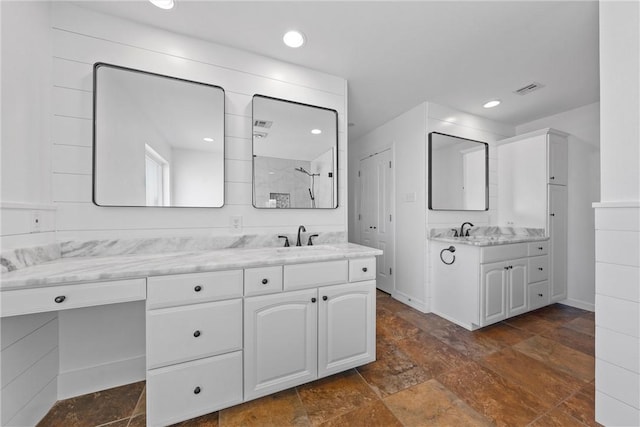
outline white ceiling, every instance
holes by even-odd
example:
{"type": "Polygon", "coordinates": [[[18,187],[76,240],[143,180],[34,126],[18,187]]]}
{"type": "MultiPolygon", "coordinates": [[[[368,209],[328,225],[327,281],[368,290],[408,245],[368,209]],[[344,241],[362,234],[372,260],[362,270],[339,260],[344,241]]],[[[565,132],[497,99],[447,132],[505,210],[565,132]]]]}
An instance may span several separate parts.
{"type": "Polygon", "coordinates": [[[312,1],[279,2],[263,1],[196,1],[178,0],[175,9],[168,11],[161,10],[143,1],[82,1],[80,6],[297,64],[346,78],[349,83],[349,121],[356,124],[349,129],[350,138],[357,137],[424,101],[431,101],[512,125],[516,125],[597,101],[599,97],[598,36],[598,1],[467,1],[348,1],[334,2],[312,1]],[[307,36],[307,44],[299,49],[286,48],[281,41],[282,33],[293,28],[301,30],[307,36]],[[544,88],[525,96],[515,95],[513,91],[533,81],[543,83],[544,88]],[[503,104],[491,110],[482,109],[482,102],[492,98],[502,98],[503,104]]]}

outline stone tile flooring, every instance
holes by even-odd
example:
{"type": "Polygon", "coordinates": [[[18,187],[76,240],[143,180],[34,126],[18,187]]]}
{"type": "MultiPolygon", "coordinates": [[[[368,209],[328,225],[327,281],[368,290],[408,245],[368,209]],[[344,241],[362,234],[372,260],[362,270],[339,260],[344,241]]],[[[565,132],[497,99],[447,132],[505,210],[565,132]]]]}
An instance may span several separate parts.
{"type": "MultiPolygon", "coordinates": [[[[557,304],[540,309],[474,332],[468,331],[432,314],[422,314],[378,291],[377,306],[377,361],[368,365],[185,422],[181,426],[223,427],[230,426],[385,426],[595,426],[594,413],[594,313],[557,304]]],[[[58,402],[38,426],[83,427],[140,427],[146,425],[144,381],[58,402]]]]}

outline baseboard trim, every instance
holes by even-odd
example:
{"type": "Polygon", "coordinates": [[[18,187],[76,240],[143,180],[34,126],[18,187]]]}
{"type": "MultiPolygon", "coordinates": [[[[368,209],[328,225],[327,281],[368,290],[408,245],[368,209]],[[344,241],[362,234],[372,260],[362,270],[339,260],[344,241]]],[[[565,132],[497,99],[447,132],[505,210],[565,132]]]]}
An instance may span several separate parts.
{"type": "Polygon", "coordinates": [[[415,309],[424,313],[429,313],[428,304],[422,301],[413,298],[403,293],[398,291],[394,291],[391,295],[393,298],[415,309]]]}
{"type": "Polygon", "coordinates": [[[65,399],[110,388],[144,380],[146,376],[146,368],[145,355],[135,357],[105,364],[64,372],[60,372],[58,378],[58,400],[65,399]]]}
{"type": "Polygon", "coordinates": [[[558,303],[569,306],[589,311],[594,312],[595,312],[595,304],[591,303],[589,303],[579,300],[571,299],[567,299],[560,301],[558,301],[558,303]]]}

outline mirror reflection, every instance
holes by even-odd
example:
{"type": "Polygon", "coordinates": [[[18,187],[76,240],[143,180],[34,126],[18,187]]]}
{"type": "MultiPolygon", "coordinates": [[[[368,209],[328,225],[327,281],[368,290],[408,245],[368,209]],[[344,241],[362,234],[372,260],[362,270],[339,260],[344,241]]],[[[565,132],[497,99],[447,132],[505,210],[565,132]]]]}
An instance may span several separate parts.
{"type": "Polygon", "coordinates": [[[268,97],[260,95],[254,95],[253,101],[253,205],[257,208],[337,208],[337,111],[268,97]]]}
{"type": "Polygon", "coordinates": [[[224,203],[224,91],[220,87],[99,63],[94,66],[94,204],[101,206],[207,207],[221,207],[224,203]]]}
{"type": "Polygon", "coordinates": [[[430,132],[429,138],[429,210],[459,210],[463,211],[474,210],[488,210],[488,144],[478,141],[471,140],[435,132],[430,132]]]}

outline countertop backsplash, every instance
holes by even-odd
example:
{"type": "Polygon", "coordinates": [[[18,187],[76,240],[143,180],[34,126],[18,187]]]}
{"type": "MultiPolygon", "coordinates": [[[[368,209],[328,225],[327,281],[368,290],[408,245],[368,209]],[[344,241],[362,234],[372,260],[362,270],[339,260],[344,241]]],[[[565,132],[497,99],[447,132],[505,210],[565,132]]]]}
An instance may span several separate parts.
{"type": "MultiPolygon", "coordinates": [[[[68,241],[41,246],[28,247],[3,251],[0,255],[1,272],[8,272],[55,260],[59,258],[84,257],[99,257],[106,256],[156,254],[179,252],[209,251],[218,249],[247,248],[280,247],[284,245],[284,240],[277,235],[284,235],[288,237],[291,246],[296,245],[297,233],[270,233],[268,234],[249,234],[226,236],[192,236],[126,239],[109,239],[78,241],[68,241]]],[[[314,245],[346,243],[347,239],[345,232],[306,232],[301,234],[301,242],[306,247],[310,234],[319,234],[313,240],[314,245]]]]}
{"type": "MultiPolygon", "coordinates": [[[[486,226],[470,227],[469,232],[470,236],[506,236],[539,237],[545,237],[545,230],[542,228],[512,227],[486,226]]],[[[429,239],[433,238],[454,237],[454,226],[447,228],[433,228],[429,230],[429,239]]],[[[455,227],[457,231],[460,227],[455,227]]]]}

